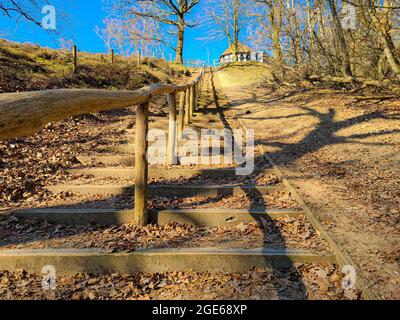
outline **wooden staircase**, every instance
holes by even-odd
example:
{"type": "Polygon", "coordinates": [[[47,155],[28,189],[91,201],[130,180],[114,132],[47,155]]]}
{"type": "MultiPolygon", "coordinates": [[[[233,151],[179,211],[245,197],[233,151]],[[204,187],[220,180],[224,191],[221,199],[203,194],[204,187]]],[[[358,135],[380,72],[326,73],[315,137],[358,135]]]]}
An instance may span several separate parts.
{"type": "MultiPolygon", "coordinates": [[[[79,272],[100,273],[127,273],[141,271],[151,272],[182,271],[188,270],[203,271],[241,272],[258,266],[272,269],[289,267],[296,263],[332,264],[336,261],[331,251],[317,253],[305,250],[285,247],[275,248],[261,247],[257,249],[251,248],[230,247],[228,242],[224,247],[172,249],[148,249],[132,252],[105,254],[90,250],[62,250],[58,249],[7,251],[0,252],[0,269],[8,269],[23,268],[36,273],[37,268],[44,263],[54,265],[60,273],[70,274],[79,272]]],[[[152,166],[149,171],[149,180],[156,180],[149,185],[150,197],[180,198],[203,197],[210,198],[236,196],[261,199],[266,195],[273,195],[277,192],[290,194],[282,183],[274,168],[256,169],[250,177],[236,176],[235,167],[231,165],[214,167],[186,166],[152,166]],[[270,177],[270,182],[258,185],[256,179],[270,177]]],[[[98,150],[98,155],[92,156],[83,155],[77,158],[82,164],[82,168],[67,170],[71,177],[76,177],[67,184],[51,185],[46,188],[55,194],[66,191],[76,194],[110,196],[121,195],[132,196],[134,189],[134,141],[134,130],[130,130],[122,144],[103,146],[98,150]],[[85,178],[94,179],[97,183],[86,183],[85,178]],[[124,183],[118,182],[122,178],[124,183]]],[[[261,201],[256,207],[239,209],[225,208],[169,208],[149,210],[149,223],[163,224],[172,223],[189,224],[197,227],[230,225],[234,228],[241,223],[257,223],[261,226],[267,221],[274,221],[281,218],[300,219],[304,214],[300,208],[274,208],[261,201]]],[[[75,208],[66,206],[62,208],[42,208],[18,211],[13,214],[19,217],[34,217],[58,224],[82,225],[88,224],[114,225],[132,222],[133,208],[75,208]]],[[[198,106],[194,113],[191,128],[198,130],[227,128],[228,119],[221,119],[223,112],[220,106],[227,107],[221,99],[217,105],[215,98],[216,94],[212,74],[208,72],[202,87],[198,106]]],[[[168,119],[157,117],[150,122],[150,127],[162,129],[168,131],[168,119]]],[[[277,224],[276,230],[263,232],[281,233],[277,224]]]]}

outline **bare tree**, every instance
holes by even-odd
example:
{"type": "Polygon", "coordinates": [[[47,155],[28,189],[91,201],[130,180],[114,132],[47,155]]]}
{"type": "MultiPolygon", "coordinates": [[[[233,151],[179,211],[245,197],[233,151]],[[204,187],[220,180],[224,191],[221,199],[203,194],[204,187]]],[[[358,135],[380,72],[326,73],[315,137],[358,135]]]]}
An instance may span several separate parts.
{"type": "Polygon", "coordinates": [[[112,22],[111,19],[105,19],[103,20],[104,28],[100,28],[100,27],[96,25],[94,29],[95,32],[98,37],[103,41],[106,48],[109,53],[112,49],[112,43],[114,35],[113,34],[112,22]]]}
{"type": "Polygon", "coordinates": [[[71,52],[73,48],[73,40],[71,39],[67,40],[69,39],[60,38],[59,41],[60,46],[62,50],[67,50],[65,51],[71,52]]]}
{"type": "MultiPolygon", "coordinates": [[[[133,17],[153,20],[165,27],[164,34],[148,35],[142,35],[140,36],[143,40],[159,42],[175,51],[176,55],[175,62],[181,64],[183,63],[184,37],[186,27],[192,27],[196,26],[188,21],[188,16],[193,8],[201,1],[199,0],[120,0],[114,8],[115,12],[124,14],[127,17],[133,17]],[[167,35],[174,34],[176,39],[174,44],[170,42],[167,35]]],[[[158,31],[162,31],[161,27],[158,31]]]]}
{"type": "Polygon", "coordinates": [[[250,7],[247,0],[218,0],[220,1],[207,0],[205,8],[202,17],[203,23],[208,26],[209,30],[207,37],[210,40],[217,40],[226,39],[232,51],[235,61],[237,61],[237,54],[240,36],[240,35],[245,28],[249,27],[250,23],[249,19],[250,7]]]}
{"type": "Polygon", "coordinates": [[[120,55],[126,57],[130,56],[135,49],[131,44],[130,40],[129,28],[130,26],[129,21],[123,19],[115,18],[109,18],[104,21],[105,25],[104,29],[95,28],[95,30],[98,35],[103,41],[106,47],[110,52],[112,48],[115,48],[120,55]]]}
{"type": "MultiPolygon", "coordinates": [[[[390,20],[391,12],[395,8],[393,1],[389,0],[384,0],[381,8],[382,12],[378,13],[377,8],[374,2],[370,0],[368,2],[365,6],[370,17],[383,49],[384,56],[387,60],[390,67],[398,79],[400,80],[400,62],[394,43],[392,35],[390,20]]],[[[396,8],[400,9],[400,7],[396,8]]]]}
{"type": "Polygon", "coordinates": [[[45,0],[41,1],[31,0],[22,1],[24,0],[0,0],[0,11],[6,16],[10,18],[14,18],[18,19],[22,17],[23,18],[36,24],[41,27],[41,20],[37,14],[41,12],[41,8],[49,2],[45,0]]]}
{"type": "Polygon", "coordinates": [[[152,51],[157,50],[159,46],[159,42],[149,39],[156,37],[158,33],[158,26],[156,21],[149,19],[138,19],[133,17],[129,19],[111,18],[104,19],[103,23],[104,27],[95,26],[94,30],[98,37],[103,41],[106,48],[109,52],[113,49],[115,49],[123,56],[128,56],[134,52],[143,54],[149,56],[152,51]]]}
{"type": "MultiPolygon", "coordinates": [[[[64,0],[52,0],[51,2],[48,0],[0,0],[0,16],[4,16],[15,21],[16,25],[22,21],[27,21],[45,29],[48,32],[59,34],[63,31],[60,30],[62,26],[67,26],[68,22],[68,10],[66,10],[64,0]],[[51,19],[54,24],[52,22],[51,29],[48,25],[49,9],[53,10],[54,9],[48,6],[52,6],[56,11],[57,26],[55,26],[55,19],[51,19]],[[43,9],[47,9],[44,12],[43,9]]],[[[74,4],[75,0],[71,0],[67,3],[69,7],[74,4]]]]}
{"type": "Polygon", "coordinates": [[[330,8],[334,26],[339,44],[340,48],[341,59],[342,65],[342,69],[343,75],[348,77],[352,77],[353,74],[351,68],[350,57],[348,49],[346,42],[344,33],[340,19],[337,10],[335,0],[328,0],[328,1],[330,8]]]}
{"type": "Polygon", "coordinates": [[[254,8],[253,14],[257,19],[258,24],[261,29],[264,29],[264,31],[259,30],[259,34],[262,34],[265,38],[270,40],[272,44],[272,48],[274,60],[280,64],[282,63],[282,51],[281,36],[283,24],[283,5],[281,0],[255,0],[256,4],[254,8]]]}
{"type": "MultiPolygon", "coordinates": [[[[152,52],[156,52],[160,51],[162,46],[161,42],[156,40],[162,32],[161,31],[160,24],[157,20],[132,17],[129,21],[128,28],[129,40],[133,47],[137,48],[137,51],[147,56],[151,56],[152,52]]],[[[168,41],[166,36],[163,40],[168,41]]]]}

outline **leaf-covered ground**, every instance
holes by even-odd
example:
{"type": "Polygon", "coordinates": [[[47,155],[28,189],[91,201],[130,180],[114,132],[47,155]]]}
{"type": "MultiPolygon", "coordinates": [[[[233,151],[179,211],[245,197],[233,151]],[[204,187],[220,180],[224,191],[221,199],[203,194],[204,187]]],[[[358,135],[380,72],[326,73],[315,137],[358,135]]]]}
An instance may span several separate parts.
{"type": "Polygon", "coordinates": [[[56,299],[71,300],[153,300],[174,300],[191,299],[210,300],[214,299],[255,300],[277,299],[286,300],[323,299],[327,300],[340,299],[358,299],[358,294],[352,290],[343,290],[341,284],[341,274],[333,267],[321,267],[313,265],[299,265],[288,270],[274,271],[267,271],[260,269],[256,269],[240,274],[180,272],[155,274],[146,274],[140,273],[129,276],[125,276],[116,274],[108,276],[98,276],[86,274],[79,274],[67,277],[58,277],[56,281],[57,287],[54,291],[43,290],[41,276],[30,274],[22,270],[14,272],[0,272],[0,299],[45,299],[52,300],[56,299]]]}
{"type": "MultiPolygon", "coordinates": [[[[134,109],[79,117],[48,125],[45,130],[31,138],[16,139],[0,143],[1,160],[0,165],[0,204],[3,211],[25,207],[90,208],[134,208],[133,197],[129,195],[112,196],[75,194],[67,191],[56,194],[46,191],[46,186],[69,182],[91,183],[132,182],[127,179],[108,179],[70,174],[65,170],[84,166],[77,158],[81,155],[97,156],[101,147],[114,144],[118,141],[130,142],[133,138],[131,133],[134,126],[134,109]]],[[[355,299],[359,296],[354,292],[345,292],[341,289],[340,276],[334,266],[327,269],[310,265],[286,270],[270,272],[255,270],[245,274],[236,275],[185,273],[122,276],[118,275],[96,277],[88,275],[60,278],[61,284],[58,290],[48,297],[38,284],[39,275],[30,275],[23,271],[11,273],[1,272],[0,298],[13,299],[20,298],[111,299],[187,298],[212,299],[216,298],[255,299],[299,298],[322,299],[355,299]]],[[[0,244],[2,249],[17,248],[94,248],[104,252],[133,251],[139,248],[199,247],[251,248],[264,246],[273,247],[301,248],[316,252],[330,251],[304,216],[297,219],[284,218],[274,221],[262,220],[260,224],[240,224],[209,228],[195,228],[174,224],[137,228],[131,225],[108,227],[93,226],[77,227],[54,225],[38,220],[21,220],[11,216],[5,216],[0,219],[0,244]]],[[[244,209],[287,208],[299,208],[288,191],[283,190],[264,195],[246,195],[210,197],[149,197],[149,208],[240,208],[244,209]]],[[[196,184],[223,183],[258,183],[262,185],[273,185],[279,182],[275,175],[260,175],[246,178],[204,179],[196,177],[188,181],[178,178],[167,182],[183,185],[189,182],[196,184]]],[[[165,98],[153,101],[151,106],[152,120],[157,121],[153,115],[166,115],[165,98]]],[[[270,168],[269,164],[263,156],[263,149],[256,148],[256,165],[260,168],[270,168]]],[[[102,166],[98,162],[91,165],[102,166]]],[[[154,179],[151,183],[161,183],[154,179]]]]}
{"type": "Polygon", "coordinates": [[[272,248],[293,248],[304,249],[316,253],[329,252],[329,246],[321,239],[303,215],[298,218],[279,218],[275,220],[261,219],[261,224],[251,223],[230,224],[216,227],[197,227],[175,224],[168,224],[164,226],[151,225],[141,228],[129,224],[108,227],[94,226],[79,226],[53,225],[47,222],[34,219],[19,219],[13,216],[0,217],[0,250],[15,249],[42,249],[46,248],[59,249],[73,248],[78,249],[96,249],[102,252],[111,253],[126,251],[133,251],[145,248],[194,248],[198,247],[211,248],[242,248],[246,249],[267,247],[272,248]]]}
{"type": "Polygon", "coordinates": [[[353,258],[362,270],[362,275],[371,287],[382,299],[400,299],[400,107],[399,98],[393,94],[369,88],[335,90],[331,88],[309,86],[302,88],[279,88],[275,87],[259,88],[252,84],[242,82],[241,88],[234,85],[238,74],[232,75],[229,68],[217,75],[217,87],[223,91],[232,106],[229,112],[240,117],[246,127],[255,129],[257,142],[292,182],[337,243],[341,245],[353,258]]]}

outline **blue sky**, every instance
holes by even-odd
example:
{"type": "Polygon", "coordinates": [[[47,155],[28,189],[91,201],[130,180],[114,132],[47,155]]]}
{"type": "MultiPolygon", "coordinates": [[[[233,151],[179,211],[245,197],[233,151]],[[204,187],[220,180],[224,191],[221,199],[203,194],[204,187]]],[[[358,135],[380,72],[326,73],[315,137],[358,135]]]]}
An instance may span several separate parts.
{"type": "MultiPolygon", "coordinates": [[[[13,20],[1,15],[0,16],[0,37],[10,40],[20,42],[29,42],[52,48],[59,48],[58,38],[73,39],[80,51],[95,52],[106,52],[103,42],[97,37],[93,29],[97,25],[101,26],[103,20],[107,14],[102,0],[97,0],[71,1],[65,0],[60,4],[56,5],[57,11],[65,12],[69,15],[65,20],[58,15],[58,27],[61,27],[60,34],[50,34],[36,25],[20,20],[17,26],[13,20]]],[[[197,59],[207,61],[207,47],[210,53],[211,61],[218,58],[221,52],[225,50],[228,42],[224,41],[209,42],[196,40],[200,37],[204,37],[206,33],[205,28],[195,28],[186,30],[185,49],[184,54],[186,59],[192,60],[197,59]]],[[[191,14],[196,15],[201,9],[201,5],[191,14]]]]}

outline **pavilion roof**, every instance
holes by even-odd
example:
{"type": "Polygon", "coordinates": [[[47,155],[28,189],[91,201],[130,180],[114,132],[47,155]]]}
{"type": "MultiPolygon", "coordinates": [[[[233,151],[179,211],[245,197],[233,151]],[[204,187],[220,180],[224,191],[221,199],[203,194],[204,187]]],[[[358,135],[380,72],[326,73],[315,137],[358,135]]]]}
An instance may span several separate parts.
{"type": "MultiPolygon", "coordinates": [[[[250,53],[253,51],[248,46],[242,43],[239,43],[237,53],[250,53]]],[[[221,56],[223,56],[228,55],[233,53],[233,47],[231,46],[225,50],[221,56]]]]}

